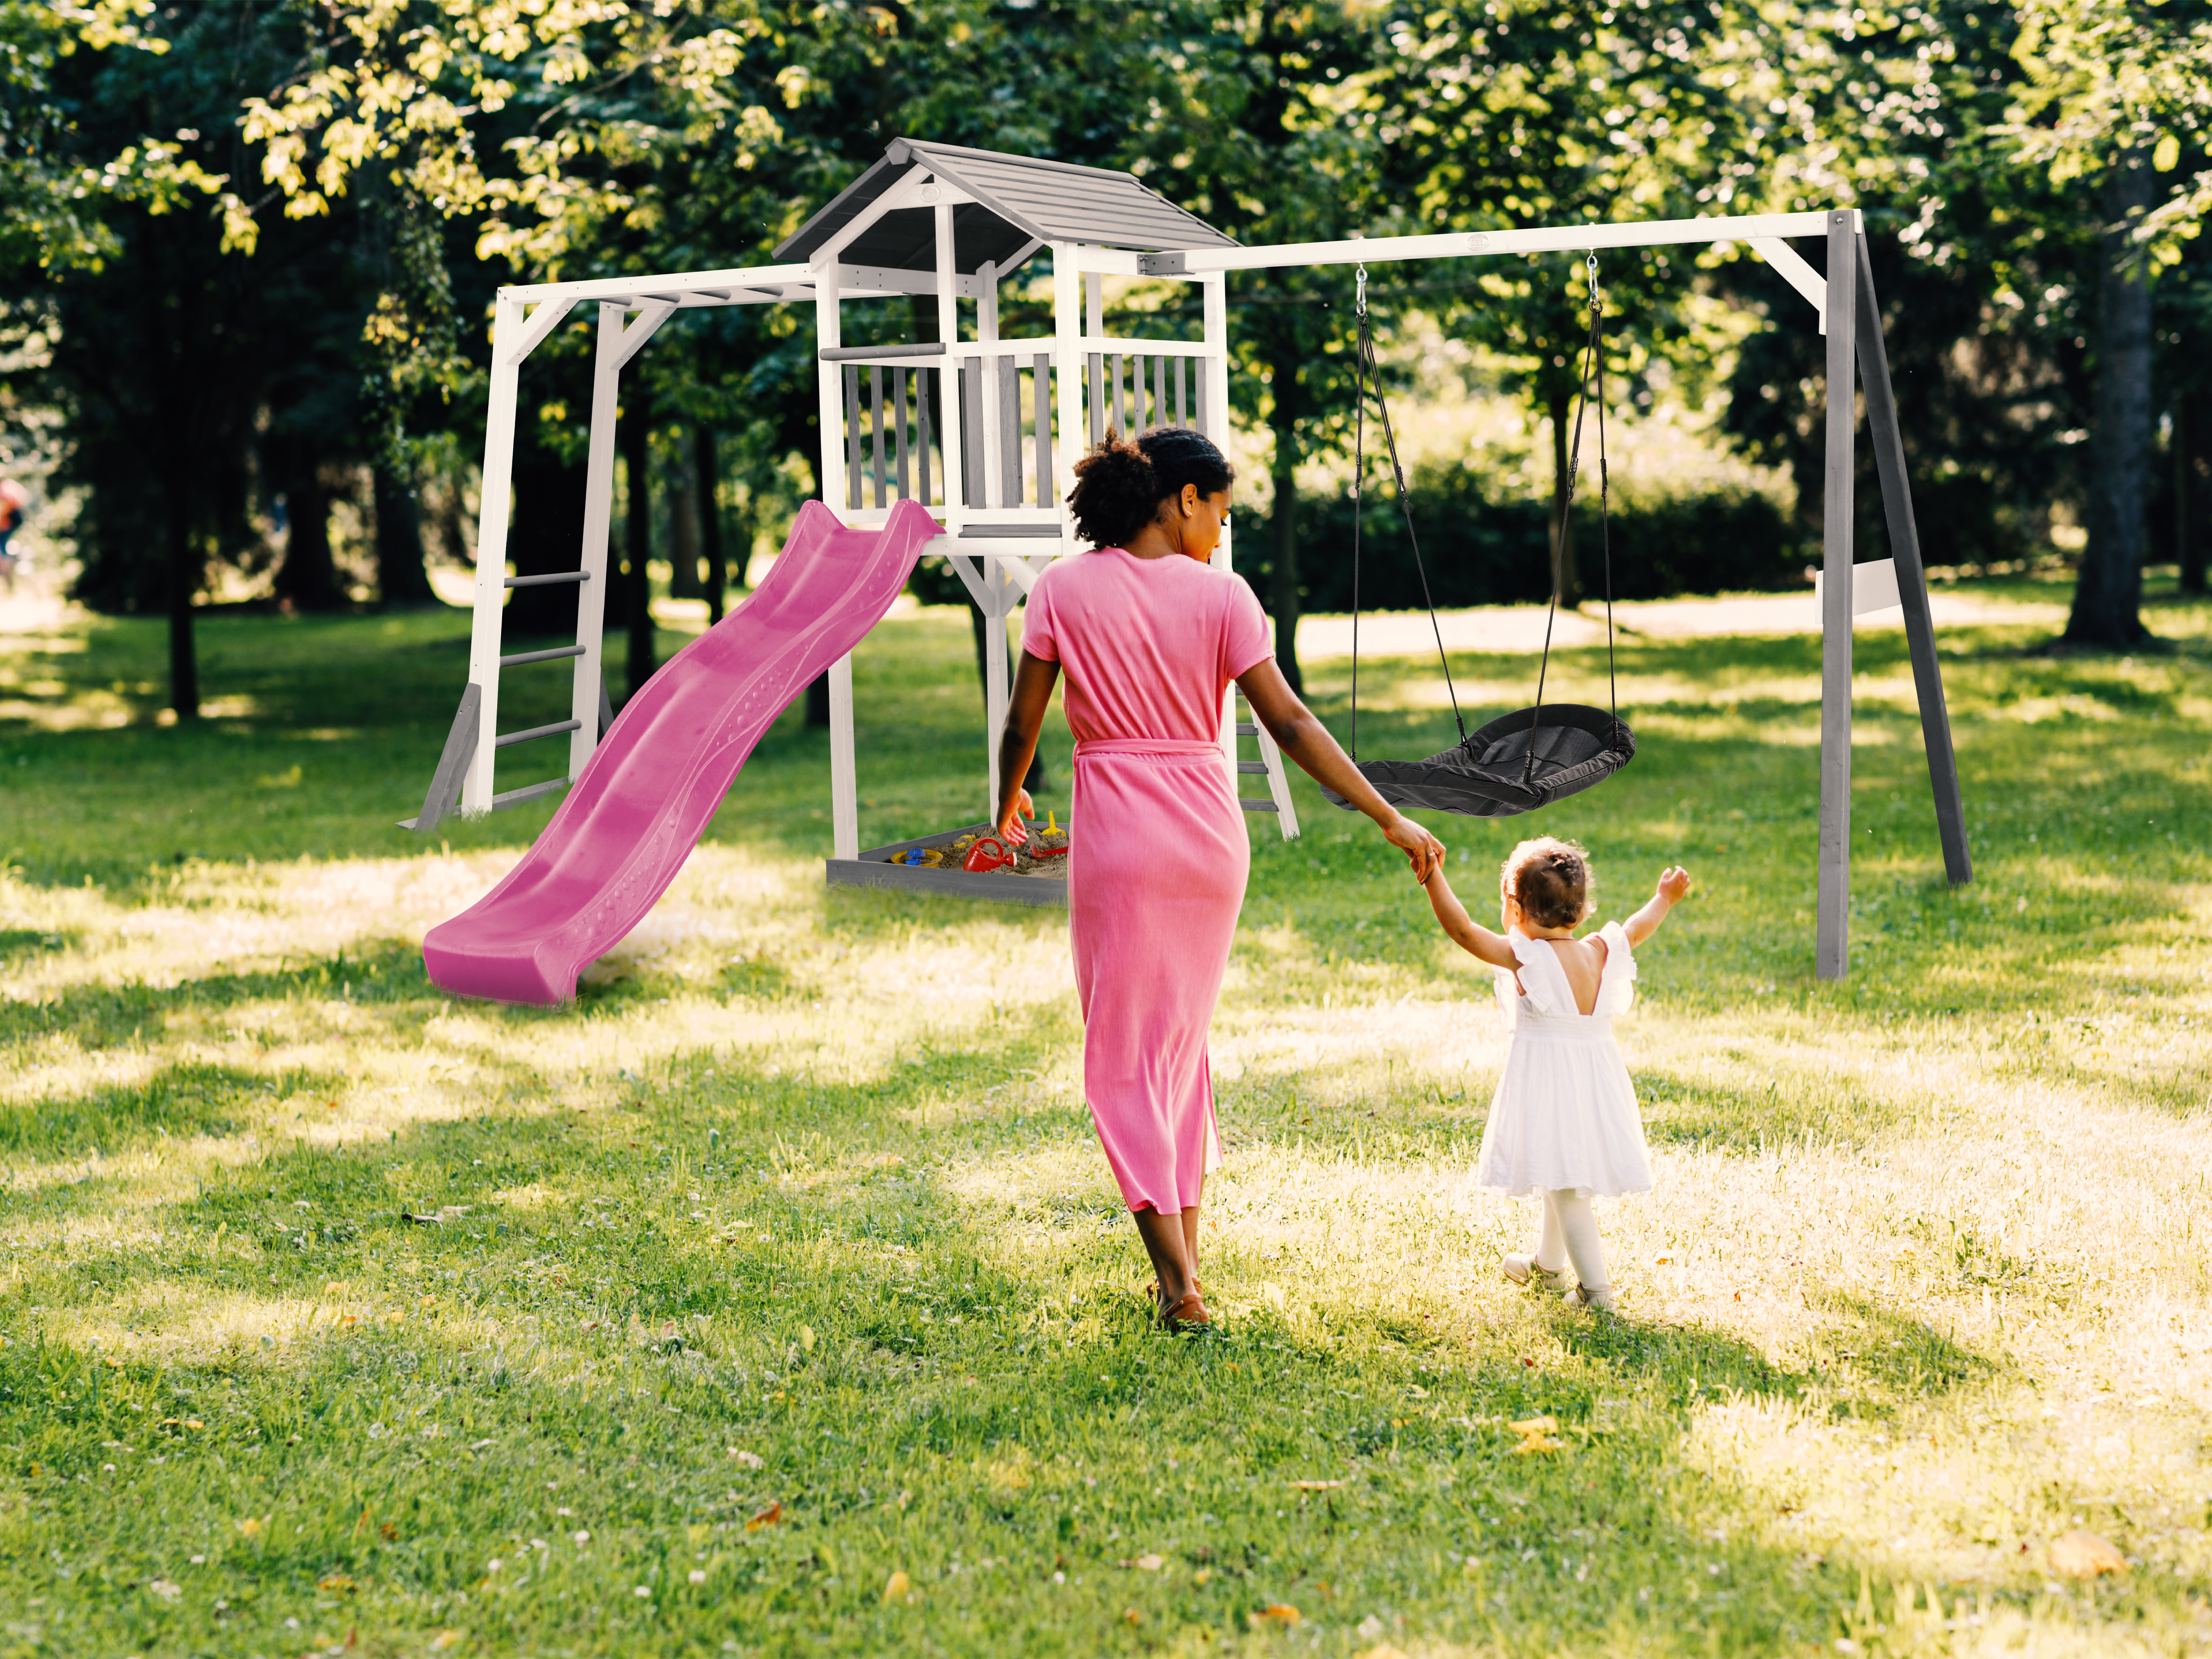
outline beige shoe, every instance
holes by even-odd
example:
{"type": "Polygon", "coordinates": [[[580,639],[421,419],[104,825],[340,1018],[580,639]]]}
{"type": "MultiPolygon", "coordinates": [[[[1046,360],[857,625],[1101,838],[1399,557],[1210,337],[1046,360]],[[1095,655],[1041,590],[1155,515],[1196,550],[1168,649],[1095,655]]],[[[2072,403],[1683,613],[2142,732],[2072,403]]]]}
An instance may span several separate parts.
{"type": "Polygon", "coordinates": [[[1617,1312],[1615,1292],[1610,1285],[1595,1289],[1585,1285],[1578,1285],[1565,1292],[1565,1301],[1571,1309],[1589,1308],[1607,1313],[1617,1312]]]}
{"type": "Polygon", "coordinates": [[[1534,1279],[1539,1280],[1541,1288],[1556,1288],[1565,1276],[1565,1270],[1550,1270],[1540,1268],[1531,1254],[1508,1253],[1502,1257],[1501,1265],[1505,1276],[1516,1285],[1527,1285],[1534,1279]]]}

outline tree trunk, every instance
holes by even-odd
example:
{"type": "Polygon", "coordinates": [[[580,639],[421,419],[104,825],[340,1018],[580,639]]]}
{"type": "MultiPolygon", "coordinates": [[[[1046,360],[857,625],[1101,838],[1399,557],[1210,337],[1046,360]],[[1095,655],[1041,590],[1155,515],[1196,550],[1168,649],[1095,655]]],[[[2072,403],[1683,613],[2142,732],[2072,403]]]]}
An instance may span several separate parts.
{"type": "Polygon", "coordinates": [[[204,568],[194,546],[190,526],[190,511],[184,495],[186,485],[183,478],[172,476],[168,493],[167,512],[170,547],[167,592],[171,693],[169,705],[179,721],[197,720],[199,704],[192,601],[204,568]]]}
{"type": "Polygon", "coordinates": [[[1278,353],[1271,368],[1273,504],[1270,514],[1274,544],[1270,598],[1273,618],[1276,661],[1291,689],[1303,695],[1303,678],[1297,655],[1296,637],[1300,613],[1297,518],[1298,495],[1295,471],[1298,458],[1296,424],[1300,411],[1298,363],[1289,352],[1278,353]]]}
{"type": "Polygon", "coordinates": [[[2154,186],[2140,153],[2130,153],[2108,173],[2103,194],[2103,265],[2096,327],[2096,368],[2087,544],[2064,638],[2071,643],[2112,648],[2132,648],[2148,636],[2139,614],[2145,546],[2146,484],[2152,444],[2151,306],[2142,252],[2133,244],[2127,231],[2151,204],[2154,186]]]}
{"type": "Polygon", "coordinates": [[[634,696],[657,669],[651,605],[650,562],[651,496],[649,457],[650,410],[647,392],[641,379],[632,386],[619,426],[625,466],[626,532],[624,543],[629,632],[626,673],[629,696],[634,696]]]}
{"type": "Polygon", "coordinates": [[[1569,467],[1568,423],[1571,415],[1571,393],[1564,387],[1554,388],[1548,395],[1554,474],[1550,537],[1554,578],[1562,605],[1571,608],[1578,605],[1582,597],[1577,566],[1573,521],[1566,510],[1569,467]]]}
{"type": "Polygon", "coordinates": [[[372,470],[380,599],[386,608],[420,606],[435,601],[426,573],[419,510],[410,480],[383,466],[372,470]]]}
{"type": "Polygon", "coordinates": [[[667,468],[663,487],[668,510],[668,545],[672,566],[670,593],[672,598],[704,598],[704,590],[699,573],[700,554],[700,514],[691,458],[684,453],[680,446],[667,468]]]}
{"type": "Polygon", "coordinates": [[[693,470],[697,493],[697,510],[705,566],[705,584],[710,627],[721,622],[728,583],[719,495],[720,474],[714,432],[704,422],[695,424],[693,470]]]}
{"type": "Polygon", "coordinates": [[[312,459],[302,464],[286,484],[288,531],[284,556],[274,579],[276,596],[295,611],[313,612],[343,609],[348,598],[337,585],[329,534],[331,495],[312,459]]]}

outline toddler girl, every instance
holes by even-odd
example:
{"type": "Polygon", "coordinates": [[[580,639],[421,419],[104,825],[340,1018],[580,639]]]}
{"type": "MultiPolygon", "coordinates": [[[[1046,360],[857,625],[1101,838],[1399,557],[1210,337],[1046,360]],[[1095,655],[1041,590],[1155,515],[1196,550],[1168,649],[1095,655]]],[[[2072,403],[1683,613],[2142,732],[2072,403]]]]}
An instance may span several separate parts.
{"type": "Polygon", "coordinates": [[[1545,1202],[1540,1235],[1532,1253],[1505,1255],[1503,1271],[1516,1283],[1559,1286],[1571,1261],[1579,1281],[1568,1300],[1611,1311],[1615,1297],[1605,1267],[1590,1198],[1650,1191],[1652,1181],[1634,1089],[1612,1036],[1611,1018],[1630,1008],[1636,971],[1632,949],[1650,937],[1691,885],[1688,872],[1676,866],[1662,872],[1652,898],[1624,924],[1610,921],[1590,939],[1576,939],[1572,933],[1591,913],[1593,882],[1585,851],[1571,843],[1545,836],[1520,843],[1501,866],[1503,936],[1472,921],[1437,866],[1425,885],[1444,931],[1462,948],[1499,969],[1496,988],[1510,1026],[1506,1060],[1482,1141],[1478,1178],[1482,1188],[1510,1196],[1539,1193],[1545,1202]]]}

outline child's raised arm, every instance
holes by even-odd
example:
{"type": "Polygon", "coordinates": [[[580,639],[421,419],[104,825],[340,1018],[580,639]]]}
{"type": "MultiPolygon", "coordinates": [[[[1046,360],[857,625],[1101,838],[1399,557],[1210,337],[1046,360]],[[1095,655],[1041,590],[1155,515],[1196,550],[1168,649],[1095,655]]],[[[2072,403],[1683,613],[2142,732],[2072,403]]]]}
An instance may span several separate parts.
{"type": "Polygon", "coordinates": [[[1450,888],[1440,860],[1424,884],[1437,917],[1449,936],[1463,949],[1491,965],[1513,969],[1518,962],[1506,938],[1474,921],[1450,888]]]}
{"type": "Polygon", "coordinates": [[[1655,933],[1674,903],[1686,895],[1692,884],[1688,872],[1680,866],[1670,866],[1659,878],[1653,896],[1626,922],[1624,929],[1632,947],[1638,947],[1655,933]]]}

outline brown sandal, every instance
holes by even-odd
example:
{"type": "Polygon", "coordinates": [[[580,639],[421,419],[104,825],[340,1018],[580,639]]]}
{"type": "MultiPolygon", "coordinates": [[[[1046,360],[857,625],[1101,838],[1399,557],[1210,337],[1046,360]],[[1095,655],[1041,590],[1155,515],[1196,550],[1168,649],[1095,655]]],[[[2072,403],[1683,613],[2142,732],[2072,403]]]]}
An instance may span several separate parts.
{"type": "Polygon", "coordinates": [[[1160,1315],[1161,1322],[1167,1330],[1174,1332],[1188,1329],[1201,1330],[1212,1328],[1212,1321],[1198,1289],[1193,1289],[1170,1307],[1164,1310],[1160,1315]]]}

